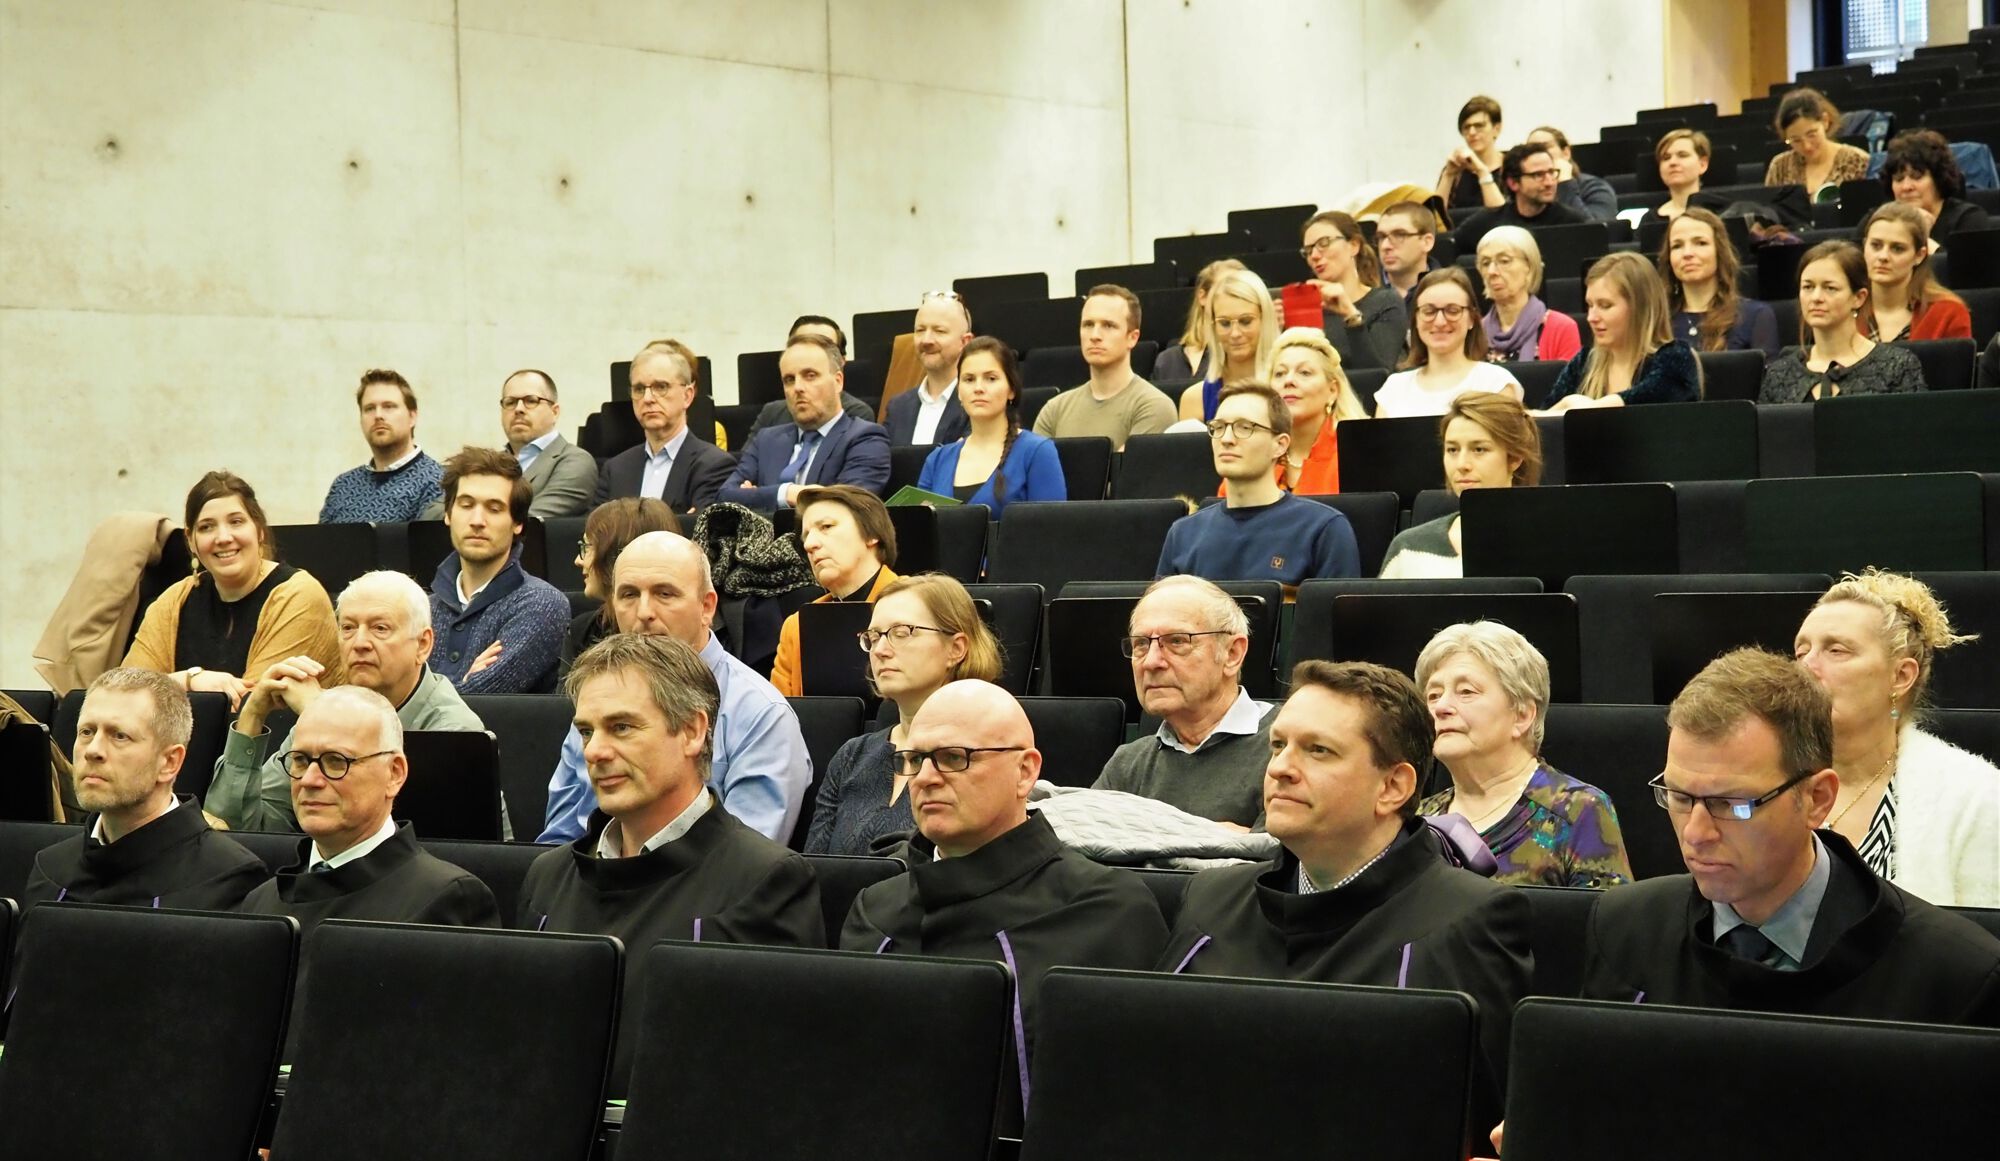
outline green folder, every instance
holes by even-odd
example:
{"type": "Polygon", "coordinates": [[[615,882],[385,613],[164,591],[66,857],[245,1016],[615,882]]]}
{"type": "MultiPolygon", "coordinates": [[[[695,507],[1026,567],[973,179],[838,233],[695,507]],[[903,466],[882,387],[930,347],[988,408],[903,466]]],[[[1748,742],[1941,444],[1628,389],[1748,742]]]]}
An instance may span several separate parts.
{"type": "Polygon", "coordinates": [[[924,490],[912,485],[906,485],[885,502],[888,507],[921,506],[960,506],[962,502],[953,497],[924,490]]]}

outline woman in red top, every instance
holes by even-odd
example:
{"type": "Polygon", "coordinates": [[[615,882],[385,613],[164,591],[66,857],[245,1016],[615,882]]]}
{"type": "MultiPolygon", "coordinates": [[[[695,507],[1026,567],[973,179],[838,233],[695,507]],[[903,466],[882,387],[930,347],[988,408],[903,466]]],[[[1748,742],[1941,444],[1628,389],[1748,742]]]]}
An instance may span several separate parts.
{"type": "Polygon", "coordinates": [[[1860,231],[1869,272],[1870,290],[1866,334],[1878,341],[1972,338],[1969,314],[1965,302],[1933,279],[1928,221],[1920,210],[1903,202],[1889,202],[1875,208],[1864,222],[1860,231]]]}
{"type": "Polygon", "coordinates": [[[1365,410],[1343,372],[1339,355],[1318,329],[1302,327],[1285,330],[1274,348],[1271,376],[1273,385],[1289,407],[1293,422],[1291,449],[1275,468],[1279,484],[1287,491],[1304,495],[1336,494],[1339,490],[1335,427],[1340,420],[1366,418],[1365,410]]]}

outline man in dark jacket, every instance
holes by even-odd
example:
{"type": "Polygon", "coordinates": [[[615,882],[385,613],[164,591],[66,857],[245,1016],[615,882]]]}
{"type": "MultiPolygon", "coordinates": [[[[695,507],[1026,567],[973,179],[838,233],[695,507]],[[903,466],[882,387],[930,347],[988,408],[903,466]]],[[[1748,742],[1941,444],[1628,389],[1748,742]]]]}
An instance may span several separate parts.
{"type": "Polygon", "coordinates": [[[1528,228],[1583,223],[1593,220],[1582,211],[1561,202],[1558,196],[1559,168],[1546,146],[1523,144],[1508,150],[1503,159],[1502,180],[1509,194],[1507,201],[1500,207],[1480,211],[1464,221],[1453,234],[1459,254],[1475,254],[1479,241],[1493,228],[1502,225],[1515,225],[1528,228]]]}
{"type": "Polygon", "coordinates": [[[211,829],[193,797],[177,797],[173,789],[192,731],[192,714],[185,692],[168,675],[122,667],[102,674],[88,688],[79,714],[74,751],[73,779],[78,803],[91,814],[83,832],[38,852],[22,893],[23,905],[62,900],[187,909],[219,910],[233,908],[269,875],[261,859],[222,833],[211,829]]]}

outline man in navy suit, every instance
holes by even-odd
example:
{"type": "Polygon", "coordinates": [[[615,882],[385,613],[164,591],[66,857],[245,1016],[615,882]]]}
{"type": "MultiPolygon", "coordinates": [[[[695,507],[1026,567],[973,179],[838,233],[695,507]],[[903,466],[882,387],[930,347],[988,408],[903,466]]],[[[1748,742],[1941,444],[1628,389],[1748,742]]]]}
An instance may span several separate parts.
{"type": "Polygon", "coordinates": [[[791,505],[796,491],[811,485],[852,484],[882,494],[890,474],[890,443],[884,427],[846,415],[841,408],[844,362],[836,345],[818,335],[800,334],[791,339],[780,360],[780,370],[792,422],[768,429],[750,441],[718,498],[766,512],[791,505]]]}
{"type": "Polygon", "coordinates": [[[926,376],[917,386],[894,397],[887,405],[884,422],[894,446],[948,444],[969,434],[969,422],[956,395],[958,358],[972,335],[969,308],[952,292],[933,292],[925,296],[916,313],[914,327],[915,347],[926,376]]]}
{"type": "Polygon", "coordinates": [[[598,473],[593,506],[614,498],[637,497],[662,499],[678,513],[687,513],[714,500],[736,465],[732,457],[711,442],[691,432],[686,414],[696,392],[695,357],[686,346],[672,339],[655,341],[633,357],[630,368],[631,404],[644,433],[644,441],[608,459],[598,473]]]}

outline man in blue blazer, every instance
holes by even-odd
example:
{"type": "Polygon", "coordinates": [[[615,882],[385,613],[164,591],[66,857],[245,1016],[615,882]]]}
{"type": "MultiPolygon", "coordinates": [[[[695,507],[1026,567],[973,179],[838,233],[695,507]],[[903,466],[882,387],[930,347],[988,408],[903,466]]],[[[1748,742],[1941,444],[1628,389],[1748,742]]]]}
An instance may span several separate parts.
{"type": "Polygon", "coordinates": [[[926,376],[915,388],[898,394],[888,402],[883,421],[893,446],[944,445],[967,436],[971,427],[957,394],[958,359],[972,336],[969,308],[954,293],[934,292],[925,296],[916,313],[914,325],[915,349],[926,376]]]}
{"type": "Polygon", "coordinates": [[[836,345],[818,335],[800,334],[791,339],[781,357],[780,370],[792,422],[768,429],[749,442],[717,499],[737,503],[765,512],[791,506],[795,492],[811,485],[852,484],[881,495],[890,474],[890,443],[884,427],[847,416],[841,408],[844,362],[836,345]]]}

